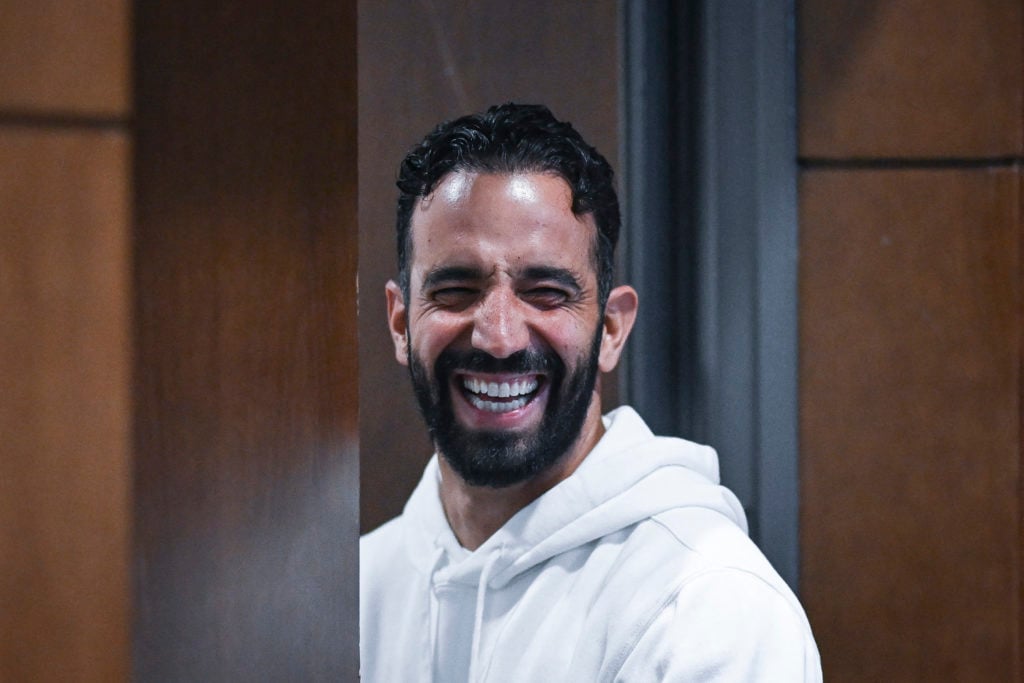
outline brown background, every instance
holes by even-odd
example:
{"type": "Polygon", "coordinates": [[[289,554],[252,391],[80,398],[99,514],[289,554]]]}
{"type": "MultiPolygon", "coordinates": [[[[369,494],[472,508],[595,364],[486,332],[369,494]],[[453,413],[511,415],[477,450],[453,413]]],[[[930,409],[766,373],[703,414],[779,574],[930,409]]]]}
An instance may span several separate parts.
{"type": "Polygon", "coordinates": [[[130,113],[130,35],[126,2],[64,4],[54,1],[0,5],[0,635],[0,680],[125,680],[129,671],[131,488],[130,174],[132,147],[126,119],[130,113]]]}
{"type": "Polygon", "coordinates": [[[356,304],[356,27],[354,2],[241,3],[228,1],[162,3],[99,2],[0,2],[0,627],[0,681],[357,680],[357,533],[358,507],[356,304]]]}
{"type": "Polygon", "coordinates": [[[807,1],[800,4],[800,128],[801,336],[802,595],[819,644],[828,681],[1016,681],[1021,677],[1021,248],[1022,42],[1022,3],[1016,0],[807,1]]]}

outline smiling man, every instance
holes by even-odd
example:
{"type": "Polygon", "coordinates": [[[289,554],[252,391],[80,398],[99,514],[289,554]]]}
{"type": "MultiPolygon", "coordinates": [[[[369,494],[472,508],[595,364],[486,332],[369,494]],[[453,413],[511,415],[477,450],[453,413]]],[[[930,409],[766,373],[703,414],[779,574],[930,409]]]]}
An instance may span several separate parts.
{"type": "Polygon", "coordinates": [[[653,434],[628,406],[601,416],[601,373],[614,370],[637,313],[637,294],[628,286],[611,287],[620,217],[610,166],[569,124],[556,120],[545,107],[508,104],[440,125],[406,156],[399,173],[398,230],[399,278],[386,286],[388,319],[398,361],[409,368],[415,393],[437,451],[401,516],[366,536],[361,543],[361,638],[363,681],[576,681],[821,680],[820,665],[811,630],[795,597],[746,535],[746,521],[737,499],[718,483],[717,457],[710,448],[653,434]]]}

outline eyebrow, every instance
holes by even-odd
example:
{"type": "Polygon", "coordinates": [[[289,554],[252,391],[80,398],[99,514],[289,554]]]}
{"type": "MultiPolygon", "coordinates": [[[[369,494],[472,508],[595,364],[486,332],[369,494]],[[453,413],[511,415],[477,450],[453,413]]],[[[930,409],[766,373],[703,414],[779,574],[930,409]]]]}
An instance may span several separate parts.
{"type": "Polygon", "coordinates": [[[442,266],[434,269],[427,273],[423,281],[422,287],[426,289],[434,287],[442,283],[456,281],[479,280],[482,276],[481,272],[476,268],[465,266],[442,266]]]}
{"type": "MultiPolygon", "coordinates": [[[[423,289],[430,289],[446,283],[480,280],[484,277],[481,271],[473,266],[442,266],[429,271],[425,276],[422,285],[423,289]]],[[[527,280],[536,281],[549,281],[577,291],[583,290],[577,275],[568,269],[551,266],[530,266],[518,273],[517,277],[527,280]]]]}
{"type": "Polygon", "coordinates": [[[582,289],[579,279],[568,269],[549,266],[535,266],[524,269],[520,276],[529,280],[535,280],[552,281],[565,287],[578,291],[582,289]]]}

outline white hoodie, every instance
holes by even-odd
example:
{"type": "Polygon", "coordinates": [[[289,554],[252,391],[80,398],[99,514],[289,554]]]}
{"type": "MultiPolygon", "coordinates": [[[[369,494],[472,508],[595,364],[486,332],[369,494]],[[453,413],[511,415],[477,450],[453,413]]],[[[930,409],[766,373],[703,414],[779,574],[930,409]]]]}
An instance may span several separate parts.
{"type": "Polygon", "coordinates": [[[361,674],[363,683],[476,682],[821,681],[820,660],[808,622],[796,598],[747,536],[744,513],[734,494],[720,485],[715,451],[680,439],[654,436],[633,409],[624,406],[604,417],[607,433],[573,474],[519,512],[473,553],[461,548],[447,522],[439,499],[437,459],[433,457],[402,515],[361,539],[361,674]]]}

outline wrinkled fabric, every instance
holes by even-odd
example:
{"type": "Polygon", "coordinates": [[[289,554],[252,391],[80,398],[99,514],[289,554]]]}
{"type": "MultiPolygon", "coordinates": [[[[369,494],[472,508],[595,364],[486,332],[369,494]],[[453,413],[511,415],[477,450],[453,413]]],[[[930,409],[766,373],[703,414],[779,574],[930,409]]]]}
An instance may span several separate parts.
{"type": "Polygon", "coordinates": [[[532,681],[821,681],[820,661],[809,624],[796,598],[747,535],[746,519],[736,496],[719,484],[718,459],[713,449],[676,438],[654,436],[634,410],[625,406],[604,417],[607,432],[575,472],[515,515],[473,553],[460,546],[446,520],[438,493],[438,468],[435,454],[401,516],[360,539],[361,676],[364,683],[411,681],[465,682],[532,681]]]}

